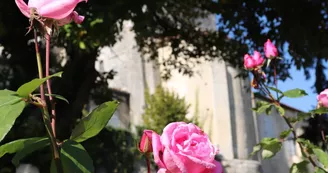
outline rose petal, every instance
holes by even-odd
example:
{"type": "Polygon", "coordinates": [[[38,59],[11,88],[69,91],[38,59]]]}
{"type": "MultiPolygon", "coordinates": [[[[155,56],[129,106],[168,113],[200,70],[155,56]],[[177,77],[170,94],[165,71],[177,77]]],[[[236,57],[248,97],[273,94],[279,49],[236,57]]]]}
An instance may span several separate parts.
{"type": "Polygon", "coordinates": [[[187,124],[184,122],[175,122],[168,124],[163,130],[163,132],[161,138],[162,145],[166,146],[164,147],[169,147],[170,149],[171,140],[173,132],[178,126],[182,124],[187,124]]]}
{"type": "Polygon", "coordinates": [[[41,16],[50,18],[55,19],[62,19],[70,15],[73,11],[76,6],[82,0],[47,0],[47,3],[46,3],[41,7],[38,9],[38,11],[41,16]]]}
{"type": "Polygon", "coordinates": [[[185,155],[184,153],[180,153],[184,158],[184,165],[187,169],[187,172],[190,173],[200,173],[206,170],[207,169],[213,169],[215,166],[215,164],[213,164],[214,157],[210,156],[208,157],[212,157],[211,162],[205,161],[197,158],[190,155],[185,155]]]}
{"type": "Polygon", "coordinates": [[[180,157],[174,153],[169,149],[165,148],[164,151],[163,156],[163,160],[166,166],[167,170],[174,173],[187,173],[186,166],[184,162],[180,159],[181,155],[180,157]]]}
{"type": "Polygon", "coordinates": [[[27,17],[30,18],[30,12],[29,8],[26,3],[22,0],[15,0],[16,4],[21,12],[27,17]]]}
{"type": "Polygon", "coordinates": [[[33,8],[40,9],[43,5],[44,4],[48,3],[54,0],[29,0],[28,2],[28,6],[29,8],[33,8]]]}
{"type": "Polygon", "coordinates": [[[163,153],[162,148],[163,148],[160,140],[160,136],[157,133],[153,132],[152,135],[152,146],[153,150],[154,162],[161,168],[165,168],[165,165],[162,160],[163,158],[163,153]]]}
{"type": "Polygon", "coordinates": [[[168,169],[162,168],[158,170],[157,173],[168,173],[170,172],[166,170],[168,169]]]}
{"type": "Polygon", "coordinates": [[[80,15],[75,11],[73,11],[72,16],[73,19],[75,23],[80,24],[83,22],[85,17],[80,15]]]}

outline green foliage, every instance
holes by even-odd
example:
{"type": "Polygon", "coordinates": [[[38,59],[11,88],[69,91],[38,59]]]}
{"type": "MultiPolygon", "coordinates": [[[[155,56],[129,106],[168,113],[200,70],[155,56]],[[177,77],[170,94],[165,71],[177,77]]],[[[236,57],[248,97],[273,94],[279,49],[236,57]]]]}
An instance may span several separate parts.
{"type": "Polygon", "coordinates": [[[289,130],[285,130],[280,133],[279,138],[281,139],[285,139],[286,138],[291,134],[292,130],[293,129],[287,129],[289,130]]]}
{"type": "Polygon", "coordinates": [[[328,108],[322,107],[315,109],[311,111],[310,112],[314,114],[319,114],[319,115],[323,114],[327,114],[328,112],[328,108]]]}
{"type": "Polygon", "coordinates": [[[297,88],[295,89],[293,89],[283,92],[283,95],[286,97],[293,98],[297,98],[302,97],[308,95],[305,91],[297,88]]]}
{"type": "MultiPolygon", "coordinates": [[[[82,145],[76,142],[71,140],[66,140],[63,144],[60,151],[61,151],[61,161],[63,166],[64,172],[65,173],[73,173],[71,172],[78,173],[94,173],[94,168],[92,159],[82,145]]],[[[55,166],[53,166],[54,162],[52,162],[51,171],[53,173],[57,172],[55,166]]]]}
{"type": "Polygon", "coordinates": [[[274,91],[280,94],[283,94],[283,92],[277,88],[273,87],[268,87],[269,89],[274,91]]]}
{"type": "Polygon", "coordinates": [[[279,114],[279,115],[284,116],[285,112],[285,110],[279,105],[274,105],[277,110],[278,110],[279,114]]]}
{"type": "Polygon", "coordinates": [[[262,151],[261,155],[263,159],[269,159],[276,155],[275,154],[281,150],[282,144],[280,140],[276,138],[263,138],[260,143],[254,146],[253,150],[254,151],[250,154],[253,155],[262,150],[262,151]]]}
{"type": "Polygon", "coordinates": [[[290,169],[290,173],[309,173],[308,170],[307,165],[310,163],[307,161],[301,161],[303,162],[295,163],[293,164],[290,169]]]}
{"type": "Polygon", "coordinates": [[[327,167],[328,169],[328,154],[321,149],[319,148],[315,148],[314,147],[313,152],[317,157],[318,161],[322,163],[326,169],[327,167]]]}
{"type": "Polygon", "coordinates": [[[315,172],[313,173],[328,173],[326,171],[321,168],[316,167],[315,170],[315,172]]]}
{"type": "Polygon", "coordinates": [[[111,101],[102,104],[96,108],[86,117],[82,119],[80,123],[76,126],[71,135],[70,139],[75,140],[73,141],[81,142],[98,134],[107,124],[110,119],[114,113],[119,103],[116,101],[111,101]]]}
{"type": "Polygon", "coordinates": [[[8,153],[9,154],[15,153],[22,150],[27,146],[28,146],[32,145],[41,141],[47,140],[49,138],[38,137],[34,137],[36,138],[21,139],[10,142],[0,146],[0,159],[3,156],[8,153]]]}
{"type": "Polygon", "coordinates": [[[15,95],[13,91],[7,90],[1,90],[0,93],[0,114],[1,112],[0,120],[1,124],[0,131],[0,142],[3,140],[6,135],[10,130],[14,124],[16,119],[22,112],[26,105],[22,98],[15,95]]]}
{"type": "Polygon", "coordinates": [[[269,103],[265,101],[257,101],[256,103],[256,107],[251,109],[259,114],[263,113],[264,112],[268,115],[272,114],[271,113],[271,111],[273,104],[269,103]]]}
{"type": "Polygon", "coordinates": [[[172,122],[182,121],[185,122],[191,122],[186,117],[187,112],[188,114],[188,109],[190,105],[187,104],[184,98],[180,98],[176,93],[169,91],[159,86],[156,90],[154,94],[150,95],[148,89],[145,94],[146,102],[147,108],[146,106],[145,113],[142,115],[145,127],[146,128],[151,129],[157,132],[157,133],[161,133],[164,127],[168,124],[172,122]]]}
{"type": "Polygon", "coordinates": [[[59,72],[57,73],[41,79],[34,79],[31,81],[22,85],[22,86],[18,88],[17,93],[19,96],[27,98],[25,97],[27,97],[34,91],[43,83],[47,81],[49,79],[53,77],[61,77],[62,73],[63,72],[59,72]]]}
{"type": "Polygon", "coordinates": [[[23,143],[23,147],[21,143],[20,146],[21,146],[20,150],[16,150],[16,153],[12,160],[12,163],[16,166],[18,166],[21,159],[22,159],[33,152],[37,150],[39,150],[49,145],[50,143],[49,139],[47,138],[34,138],[30,139],[26,139],[29,141],[24,140],[20,142],[23,143]]]}
{"type": "MultiPolygon", "coordinates": [[[[48,94],[45,94],[45,96],[51,96],[55,98],[63,101],[69,104],[69,101],[67,99],[60,95],[56,94],[50,94],[52,95],[48,94]]],[[[40,94],[34,94],[34,96],[40,96],[40,94]]]]}

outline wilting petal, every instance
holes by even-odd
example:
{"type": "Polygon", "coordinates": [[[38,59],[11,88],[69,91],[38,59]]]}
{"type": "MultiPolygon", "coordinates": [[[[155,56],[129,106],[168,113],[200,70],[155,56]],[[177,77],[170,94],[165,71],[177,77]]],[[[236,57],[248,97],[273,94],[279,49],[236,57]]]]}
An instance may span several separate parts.
{"type": "Polygon", "coordinates": [[[29,18],[30,16],[30,12],[29,8],[26,3],[22,0],[15,0],[16,4],[20,10],[25,16],[29,18]]]}
{"type": "Polygon", "coordinates": [[[83,22],[84,18],[84,16],[77,15],[79,14],[75,11],[74,10],[71,14],[63,19],[57,20],[57,24],[58,26],[62,26],[68,24],[72,22],[73,19],[75,23],[79,24],[83,22]]]}
{"type": "Polygon", "coordinates": [[[73,19],[75,23],[80,24],[82,23],[85,17],[80,15],[75,11],[74,10],[72,14],[71,14],[73,19]]]}
{"type": "Polygon", "coordinates": [[[43,5],[38,11],[41,16],[50,18],[55,19],[62,19],[67,17],[71,14],[78,3],[82,1],[80,0],[51,0],[53,1],[48,0],[49,2],[43,5]]]}

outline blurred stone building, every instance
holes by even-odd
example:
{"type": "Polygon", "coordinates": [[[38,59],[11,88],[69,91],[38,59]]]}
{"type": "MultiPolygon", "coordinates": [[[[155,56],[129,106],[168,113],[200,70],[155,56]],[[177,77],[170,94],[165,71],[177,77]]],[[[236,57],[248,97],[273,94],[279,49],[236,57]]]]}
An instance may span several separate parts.
{"type": "MultiPolygon", "coordinates": [[[[106,47],[102,48],[100,55],[96,64],[96,69],[101,72],[113,70],[118,72],[114,79],[109,82],[109,88],[113,91],[114,95],[121,103],[120,107],[112,118],[109,123],[111,126],[133,130],[135,126],[142,124],[142,115],[145,105],[145,99],[144,94],[147,86],[152,93],[157,85],[161,85],[177,93],[182,97],[185,97],[186,101],[191,104],[189,113],[189,117],[197,115],[203,129],[210,137],[212,142],[219,148],[223,161],[227,173],[284,173],[289,172],[289,168],[293,162],[300,162],[300,152],[293,140],[286,140],[282,149],[277,155],[270,160],[262,160],[259,155],[249,158],[254,146],[264,137],[278,137],[280,132],[288,128],[282,118],[273,110],[271,116],[262,115],[258,116],[250,110],[254,105],[256,100],[266,100],[266,97],[255,97],[253,93],[249,90],[251,82],[247,79],[236,78],[240,71],[230,66],[226,63],[222,61],[204,62],[194,68],[195,74],[193,77],[185,76],[175,71],[172,72],[172,77],[166,81],[161,80],[160,75],[162,67],[157,67],[151,62],[147,62],[139,52],[134,38],[135,34],[131,29],[133,24],[127,20],[121,32],[122,40],[112,47],[106,47]]],[[[210,28],[215,29],[215,16],[210,16],[208,20],[204,20],[203,25],[210,28]]],[[[283,104],[287,116],[295,116],[300,111],[283,104]]],[[[159,59],[164,60],[169,55],[171,50],[168,48],[162,48],[159,52],[159,59]]]]}

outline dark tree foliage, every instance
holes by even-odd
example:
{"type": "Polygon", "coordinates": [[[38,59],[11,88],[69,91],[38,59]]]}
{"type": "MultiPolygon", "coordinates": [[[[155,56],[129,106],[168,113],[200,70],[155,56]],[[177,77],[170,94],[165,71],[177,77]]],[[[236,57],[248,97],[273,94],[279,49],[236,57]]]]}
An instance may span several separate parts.
{"type": "MultiPolygon", "coordinates": [[[[169,77],[171,69],[176,69],[187,75],[193,75],[190,67],[193,63],[197,63],[206,55],[224,60],[237,67],[242,67],[242,58],[244,53],[254,49],[261,50],[263,45],[267,38],[274,40],[281,54],[283,53],[283,45],[289,43],[288,51],[292,56],[291,60],[286,59],[280,62],[278,68],[279,79],[283,80],[289,77],[289,70],[291,66],[295,66],[299,69],[304,69],[306,77],[310,78],[309,69],[316,69],[316,81],[315,86],[317,93],[327,85],[324,64],[328,55],[328,33],[327,0],[263,0],[259,1],[223,0],[218,1],[208,0],[106,0],[90,0],[87,4],[80,3],[77,10],[87,17],[82,25],[71,24],[61,28],[60,32],[56,34],[52,41],[66,49],[69,57],[68,63],[62,68],[53,56],[52,63],[53,71],[64,70],[63,78],[53,82],[53,92],[62,95],[70,101],[69,105],[63,102],[58,102],[56,107],[58,116],[59,138],[64,139],[68,137],[76,121],[81,115],[82,109],[91,97],[104,96],[98,93],[103,92],[109,96],[102,99],[110,99],[110,93],[106,88],[108,80],[114,76],[112,71],[102,74],[98,73],[94,67],[100,47],[108,45],[112,45],[119,40],[118,34],[124,20],[131,20],[135,23],[133,28],[136,33],[136,39],[141,52],[150,54],[150,60],[157,60],[157,48],[169,45],[172,49],[172,56],[164,63],[166,70],[162,77],[169,77]],[[210,13],[218,16],[218,30],[200,28],[196,21],[203,17],[207,17],[210,13]],[[177,58],[178,54],[181,58],[177,58]]],[[[29,25],[27,18],[22,15],[13,1],[0,1],[0,45],[4,47],[0,59],[0,87],[15,90],[23,83],[37,77],[37,70],[33,44],[28,44],[33,35],[24,36],[29,25]]],[[[39,112],[30,106],[17,121],[13,129],[3,142],[7,142],[19,138],[45,135],[39,112]]],[[[10,155],[0,160],[1,167],[5,165],[10,165],[10,155]]],[[[314,122],[315,131],[320,131],[318,126],[314,122]]],[[[205,58],[210,61],[216,58],[205,58]]]]}

